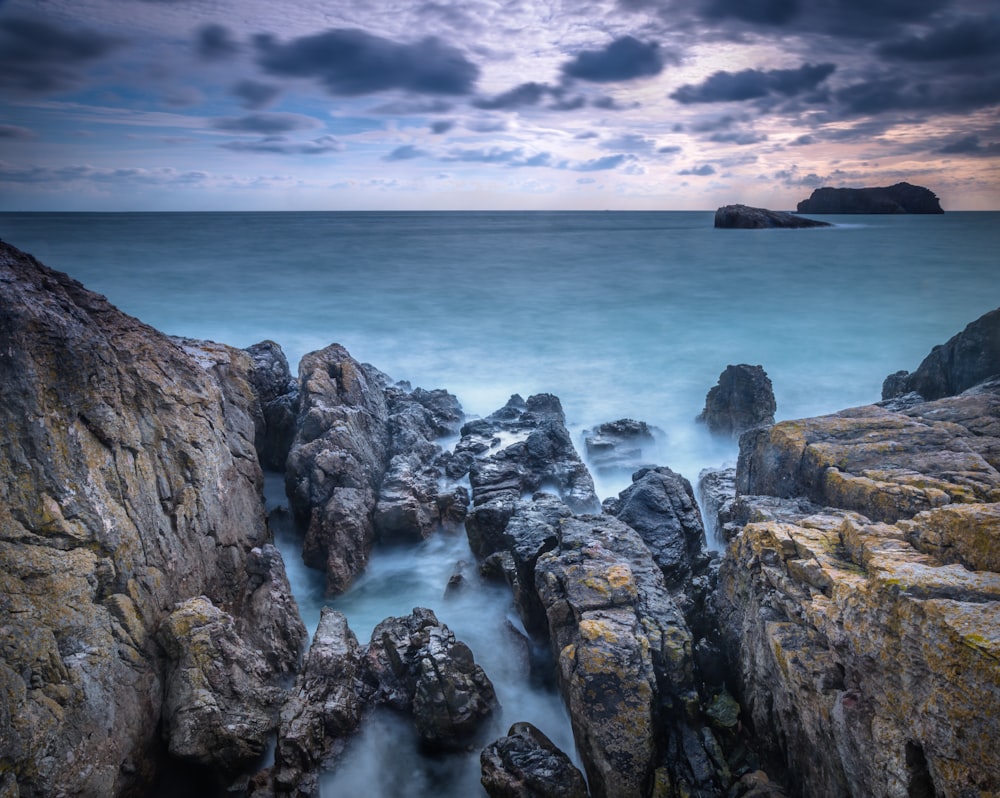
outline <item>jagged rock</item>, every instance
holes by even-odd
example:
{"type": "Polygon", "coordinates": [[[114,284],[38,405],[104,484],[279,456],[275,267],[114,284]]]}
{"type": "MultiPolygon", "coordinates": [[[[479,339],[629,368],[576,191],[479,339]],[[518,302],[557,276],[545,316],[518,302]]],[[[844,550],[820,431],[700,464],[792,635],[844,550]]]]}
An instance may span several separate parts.
{"type": "Polygon", "coordinates": [[[898,414],[872,405],[817,418],[785,422],[747,433],[741,443],[736,486],[740,494],[761,494],[786,498],[803,497],[819,504],[859,511],[873,520],[890,522],[953,502],[1000,502],[1000,392],[971,392],[965,395],[919,404],[898,414]]]}
{"type": "Polygon", "coordinates": [[[486,747],[481,754],[482,785],[491,798],[588,798],[587,786],[582,774],[572,763],[568,756],[560,750],[540,731],[529,723],[515,723],[505,736],[486,747]]]}
{"type": "Polygon", "coordinates": [[[589,462],[596,472],[603,475],[617,474],[626,471],[630,473],[643,467],[651,467],[654,458],[650,456],[657,446],[656,433],[663,435],[662,431],[652,428],[644,422],[630,419],[621,419],[616,421],[605,423],[583,433],[586,454],[589,462]]]}
{"type": "MultiPolygon", "coordinates": [[[[171,339],[116,310],[104,298],[10,246],[0,242],[0,426],[4,431],[0,462],[0,644],[0,719],[4,780],[22,795],[143,793],[155,777],[166,665],[153,634],[176,603],[205,594],[216,606],[255,612],[248,563],[252,550],[268,541],[261,494],[262,478],[254,447],[256,396],[248,378],[253,368],[249,354],[221,345],[171,339]]],[[[239,633],[251,648],[258,645],[255,627],[271,625],[251,617],[236,617],[239,633]]],[[[271,676],[276,677],[298,658],[289,632],[290,650],[273,652],[281,663],[271,676]]]]}
{"type": "Polygon", "coordinates": [[[475,663],[471,650],[456,638],[447,626],[440,624],[431,609],[415,608],[410,616],[383,620],[373,632],[366,656],[367,669],[377,678],[378,688],[374,700],[398,710],[412,713],[413,722],[422,744],[428,751],[451,751],[464,750],[486,731],[490,719],[499,707],[492,684],[481,667],[475,663]]]}
{"type": "Polygon", "coordinates": [[[714,228],[733,229],[802,228],[829,227],[830,223],[803,218],[787,212],[752,207],[738,204],[719,207],[716,212],[714,222],[714,228]]]}
{"type": "Polygon", "coordinates": [[[709,390],[703,411],[696,420],[704,423],[713,434],[737,438],[746,430],[760,426],[773,424],[776,407],[771,381],[760,365],[728,365],[720,376],[718,384],[709,390]]]}
{"type": "Polygon", "coordinates": [[[280,471],[284,470],[288,454],[294,438],[299,406],[298,382],[292,377],[287,360],[280,346],[275,342],[268,340],[252,345],[246,349],[254,361],[250,378],[258,397],[262,417],[256,431],[255,443],[262,466],[280,471]]]}
{"type": "Polygon", "coordinates": [[[316,632],[295,686],[281,713],[274,772],[275,794],[311,798],[316,794],[319,773],[324,765],[340,755],[348,738],[360,725],[363,712],[375,689],[364,668],[364,653],[342,613],[323,607],[316,632]]]}
{"type": "Polygon", "coordinates": [[[633,483],[619,494],[616,500],[605,502],[605,510],[637,531],[664,575],[668,588],[681,590],[694,574],[702,572],[709,561],[704,552],[705,536],[700,513],[692,488],[687,479],[665,467],[638,470],[633,476],[633,483]]]}
{"type": "Polygon", "coordinates": [[[696,498],[702,510],[706,526],[706,538],[728,540],[733,532],[731,527],[733,503],[736,497],[736,468],[725,468],[723,469],[705,469],[699,474],[696,498]]]}
{"type": "Polygon", "coordinates": [[[565,419],[559,399],[551,394],[539,394],[524,400],[514,394],[505,406],[487,418],[472,421],[461,427],[462,439],[456,447],[456,458],[469,463],[469,474],[474,508],[465,526],[479,523],[473,518],[483,504],[507,505],[544,488],[553,491],[575,511],[596,511],[599,506],[591,476],[575,449],[565,423],[565,419]]]}
{"type": "MultiPolygon", "coordinates": [[[[932,552],[949,550],[953,536],[967,534],[957,518],[940,518],[956,511],[995,536],[996,504],[940,508],[894,525],[873,522],[859,515],[835,509],[789,521],[750,523],[734,541],[721,575],[719,600],[723,627],[740,668],[743,705],[749,709],[759,741],[784,761],[794,793],[826,798],[860,795],[994,795],[1000,790],[1000,755],[992,741],[1000,729],[1000,574],[945,562],[932,552]]],[[[985,553],[994,547],[970,545],[977,533],[956,547],[985,553]]]]}
{"type": "Polygon", "coordinates": [[[301,403],[296,436],[287,460],[286,489],[295,515],[306,530],[303,553],[306,564],[326,570],[327,588],[330,593],[343,592],[366,566],[375,535],[372,517],[381,481],[388,464],[390,443],[387,401],[383,389],[388,378],[369,365],[356,362],[341,345],[336,344],[306,355],[299,364],[301,403]]]}
{"type": "Polygon", "coordinates": [[[913,374],[902,370],[887,377],[882,387],[882,400],[891,400],[913,391],[927,401],[959,394],[992,378],[1000,376],[1000,307],[985,314],[954,336],[945,344],[934,347],[913,374]]]}
{"type": "Polygon", "coordinates": [[[809,198],[798,203],[797,208],[798,213],[825,214],[898,214],[905,213],[928,214],[940,214],[944,212],[936,195],[927,188],[902,182],[888,187],[858,188],[837,188],[825,187],[814,190],[809,198]]]}
{"type": "Polygon", "coordinates": [[[163,711],[163,733],[170,753],[180,759],[209,767],[222,776],[231,777],[253,766],[263,753],[269,736],[277,727],[278,710],[285,692],[268,683],[274,672],[264,657],[245,642],[238,632],[233,617],[214,606],[207,597],[202,596],[182,602],[161,624],[157,638],[164,648],[168,660],[163,711]]]}

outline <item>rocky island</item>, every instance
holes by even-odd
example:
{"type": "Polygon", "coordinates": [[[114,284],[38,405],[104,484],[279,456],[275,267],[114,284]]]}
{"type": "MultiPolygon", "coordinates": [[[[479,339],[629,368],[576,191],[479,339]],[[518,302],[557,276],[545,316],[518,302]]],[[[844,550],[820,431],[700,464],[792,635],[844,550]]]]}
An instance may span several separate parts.
{"type": "Polygon", "coordinates": [[[837,188],[825,187],[814,190],[809,198],[798,203],[797,213],[827,214],[944,214],[937,196],[927,188],[902,182],[888,187],[856,188],[837,188]]]}
{"type": "MultiPolygon", "coordinates": [[[[707,399],[703,419],[718,435],[741,437],[737,468],[703,473],[695,485],[665,465],[637,462],[630,487],[601,503],[568,431],[558,396],[515,396],[487,418],[467,419],[452,394],[399,384],[336,344],[305,356],[294,378],[280,347],[267,341],[246,350],[162,335],[22,251],[0,244],[0,796],[148,796],[177,770],[194,774],[206,795],[315,797],[321,772],[338,766],[351,739],[377,708],[388,708],[411,724],[429,756],[480,750],[485,795],[585,798],[940,796],[987,798],[1000,790],[1000,451],[1000,310],[987,314],[930,354],[915,372],[890,375],[880,402],[818,418],[773,423],[774,399],[762,366],[728,367],[707,399]],[[499,706],[490,678],[467,646],[426,607],[379,623],[368,642],[359,641],[340,612],[325,610],[309,645],[264,508],[261,463],[281,469],[306,560],[324,571],[331,595],[347,589],[380,541],[416,541],[447,529],[464,530],[479,566],[473,577],[508,586],[524,628],[565,701],[583,771],[530,723],[494,728],[499,706]],[[721,555],[707,549],[702,514],[729,542],[721,555]]],[[[609,456],[652,435],[639,421],[619,420],[595,431],[593,445],[609,456]]]]}
{"type": "Polygon", "coordinates": [[[723,206],[717,209],[714,220],[714,227],[725,229],[758,229],[781,228],[795,229],[804,228],[829,227],[831,223],[808,219],[783,211],[777,211],[738,204],[723,206]]]}

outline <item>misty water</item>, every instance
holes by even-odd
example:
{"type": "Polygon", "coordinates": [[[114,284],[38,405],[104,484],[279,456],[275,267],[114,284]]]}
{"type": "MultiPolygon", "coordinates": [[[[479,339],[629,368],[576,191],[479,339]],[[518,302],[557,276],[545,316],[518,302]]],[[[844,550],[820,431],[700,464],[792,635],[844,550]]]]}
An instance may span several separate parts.
{"type": "MultiPolygon", "coordinates": [[[[774,384],[778,420],[821,414],[879,400],[882,380],[892,371],[915,368],[930,349],[999,304],[1000,213],[948,213],[942,216],[840,216],[831,230],[716,231],[708,212],[620,213],[358,213],[0,214],[0,237],[107,296],[118,307],[165,332],[245,346],[267,338],[280,342],[294,369],[302,354],[337,341],[396,380],[455,393],[469,416],[490,414],[514,394],[558,394],[580,453],[584,429],[620,418],[637,418],[663,430],[656,460],[695,481],[701,469],[735,463],[735,444],[711,439],[693,419],[727,363],[762,364],[774,384]]],[[[375,550],[369,569],[345,596],[324,598],[321,575],[302,566],[297,535],[286,530],[277,535],[304,619],[312,632],[324,602],[343,611],[363,644],[378,621],[427,605],[466,642],[495,684],[503,708],[496,735],[516,721],[530,720],[569,753],[573,743],[566,714],[549,684],[526,679],[505,625],[519,623],[506,590],[476,586],[445,600],[444,590],[458,562],[474,562],[462,534],[441,534],[416,547],[375,550]]],[[[478,754],[429,760],[418,757],[408,729],[399,719],[383,714],[365,728],[337,773],[324,781],[324,794],[460,796],[478,795],[478,754]]],[[[628,485],[627,473],[596,480],[602,500],[628,485]]],[[[281,476],[268,475],[268,502],[282,502],[281,476]]]]}

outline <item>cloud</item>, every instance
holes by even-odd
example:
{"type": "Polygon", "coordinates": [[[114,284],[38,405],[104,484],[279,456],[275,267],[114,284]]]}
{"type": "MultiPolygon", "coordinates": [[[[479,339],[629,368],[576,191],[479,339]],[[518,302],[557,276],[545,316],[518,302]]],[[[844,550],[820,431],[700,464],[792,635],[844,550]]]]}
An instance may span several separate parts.
{"type": "Polygon", "coordinates": [[[81,81],[83,67],[109,54],[122,44],[121,40],[90,30],[61,28],[43,20],[21,17],[0,18],[0,87],[28,93],[45,93],[75,88],[81,81]]]}
{"type": "Polygon", "coordinates": [[[481,99],[473,101],[473,105],[478,108],[488,110],[510,110],[525,106],[537,105],[550,90],[547,86],[534,82],[528,82],[515,87],[491,99],[481,99]]]}
{"type": "Polygon", "coordinates": [[[20,167],[4,162],[0,162],[0,182],[28,183],[39,184],[47,183],[60,184],[84,182],[159,185],[196,184],[206,181],[207,173],[200,171],[181,172],[170,167],[148,168],[105,168],[88,165],[72,165],[61,167],[44,167],[40,166],[20,167]]]}
{"type": "Polygon", "coordinates": [[[885,57],[911,61],[933,61],[960,60],[1000,55],[1000,15],[978,18],[964,18],[947,27],[936,28],[924,36],[912,36],[888,42],[878,48],[878,52],[885,57]]]}
{"type": "Polygon", "coordinates": [[[238,82],[231,89],[233,94],[242,100],[243,107],[248,109],[255,110],[268,106],[280,95],[281,89],[273,85],[246,79],[238,82]]]}
{"type": "Polygon", "coordinates": [[[210,126],[215,129],[229,132],[250,133],[269,135],[299,130],[319,127],[321,123],[314,118],[302,115],[289,113],[260,113],[251,114],[241,117],[230,117],[211,120],[210,126]]]}
{"type": "Polygon", "coordinates": [[[952,155],[993,156],[1000,155],[1000,141],[984,144],[976,134],[971,134],[962,138],[953,141],[941,147],[936,151],[941,154],[952,155]]]}
{"type": "Polygon", "coordinates": [[[446,162],[483,163],[500,164],[525,163],[523,148],[504,149],[497,147],[487,148],[470,149],[456,148],[450,151],[442,160],[446,162]]]}
{"type": "Polygon", "coordinates": [[[280,136],[270,136],[257,141],[249,141],[241,140],[225,142],[218,146],[232,151],[250,153],[297,155],[318,155],[344,151],[344,145],[333,136],[327,135],[308,142],[291,142],[280,136]]]}
{"type": "Polygon", "coordinates": [[[209,24],[201,27],[197,32],[195,40],[195,51],[200,58],[207,61],[221,60],[234,56],[239,50],[239,44],[235,41],[227,28],[218,24],[209,24]]]}
{"type": "Polygon", "coordinates": [[[657,42],[643,43],[629,35],[615,40],[602,50],[589,50],[578,53],[574,59],[563,66],[562,71],[567,77],[594,82],[612,82],[629,80],[656,75],[662,71],[664,64],[663,56],[657,42]]]}
{"type": "Polygon", "coordinates": [[[652,152],[655,146],[655,141],[639,134],[627,133],[602,142],[599,146],[604,149],[637,153],[647,153],[652,152]]]}
{"type": "Polygon", "coordinates": [[[1000,104],[1000,75],[989,75],[976,80],[917,80],[910,83],[899,77],[879,77],[846,86],[834,93],[836,99],[849,114],[876,115],[892,111],[938,111],[961,112],[1000,104]]]}
{"type": "Polygon", "coordinates": [[[584,172],[602,171],[615,169],[626,163],[636,161],[636,156],[629,154],[616,154],[602,157],[566,166],[569,170],[584,172]]]}
{"type": "Polygon", "coordinates": [[[766,25],[784,25],[800,14],[801,8],[800,0],[711,0],[703,6],[702,15],[708,18],[724,18],[731,17],[754,23],[766,25]]]}
{"type": "Polygon", "coordinates": [[[279,44],[270,34],[256,37],[259,64],[272,76],[316,78],[330,94],[337,96],[357,96],[395,89],[421,94],[442,95],[463,95],[471,93],[479,75],[479,68],[471,62],[457,49],[431,36],[413,44],[400,43],[355,29],[332,29],[324,32],[295,39],[286,44],[279,44]]]}
{"type": "Polygon", "coordinates": [[[37,138],[37,134],[33,131],[23,127],[11,125],[0,124],[0,139],[13,140],[31,140],[37,138]]]}
{"type": "Polygon", "coordinates": [[[813,90],[836,70],[836,66],[831,63],[806,64],[796,69],[783,69],[764,71],[748,69],[739,72],[717,71],[699,85],[685,84],[668,96],[684,104],[743,101],[762,98],[772,94],[776,94],[788,97],[813,90]]]}
{"type": "Polygon", "coordinates": [[[417,158],[426,157],[428,153],[411,144],[399,146],[382,159],[387,162],[409,160],[417,158]]]}
{"type": "Polygon", "coordinates": [[[677,172],[678,175],[701,176],[709,176],[715,174],[716,172],[715,168],[710,164],[706,164],[701,166],[692,168],[684,169],[677,172]]]}
{"type": "Polygon", "coordinates": [[[452,129],[455,125],[454,121],[448,120],[434,121],[430,126],[431,132],[436,135],[440,135],[445,133],[452,129]]]}

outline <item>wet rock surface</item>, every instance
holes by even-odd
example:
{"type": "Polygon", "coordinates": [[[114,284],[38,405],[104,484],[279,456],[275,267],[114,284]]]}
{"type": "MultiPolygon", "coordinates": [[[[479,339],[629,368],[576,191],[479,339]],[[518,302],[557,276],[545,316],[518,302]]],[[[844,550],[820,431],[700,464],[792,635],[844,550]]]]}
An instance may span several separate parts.
{"type": "MultiPolygon", "coordinates": [[[[237,608],[235,633],[250,649],[260,646],[272,655],[264,668],[248,667],[256,689],[270,688],[298,657],[298,635],[290,626],[275,636],[274,629],[291,621],[284,611],[249,598],[263,584],[252,572],[250,552],[268,542],[260,493],[262,479],[254,445],[257,398],[249,377],[253,364],[245,352],[220,345],[169,338],[116,310],[102,297],[8,245],[0,243],[0,425],[5,431],[0,453],[0,637],[0,734],[4,777],[22,795],[115,795],[148,787],[164,744],[158,736],[170,661],[157,641],[157,631],[179,602],[204,595],[217,607],[237,608]],[[280,614],[263,620],[252,615],[273,610],[280,614]],[[264,641],[256,629],[271,629],[264,641]]],[[[286,581],[277,589],[290,596],[286,581]]]]}
{"type": "Polygon", "coordinates": [[[604,476],[619,474],[625,472],[630,474],[642,467],[654,467],[654,455],[659,444],[657,438],[664,438],[663,432],[643,422],[630,419],[620,419],[616,421],[605,423],[583,433],[585,450],[589,464],[597,473],[604,476]]]}
{"type": "Polygon", "coordinates": [[[491,798],[589,798],[585,779],[566,754],[558,749],[542,732],[529,723],[516,723],[510,729],[507,735],[486,747],[481,754],[482,785],[491,798]]]}
{"type": "Polygon", "coordinates": [[[283,472],[295,432],[299,406],[298,381],[292,377],[288,362],[280,346],[272,341],[264,341],[246,348],[253,361],[250,379],[257,395],[261,413],[255,436],[255,443],[262,467],[283,472]]]}
{"type": "Polygon", "coordinates": [[[737,438],[745,431],[760,426],[773,425],[776,406],[771,382],[761,365],[740,364],[727,366],[720,376],[718,384],[710,389],[706,397],[705,406],[697,420],[704,423],[712,434],[737,438]]]}

